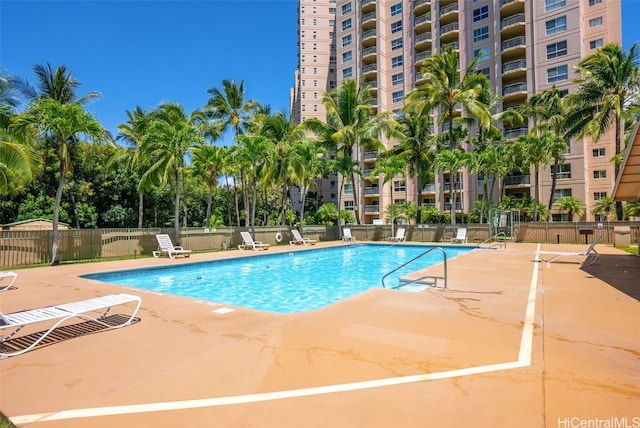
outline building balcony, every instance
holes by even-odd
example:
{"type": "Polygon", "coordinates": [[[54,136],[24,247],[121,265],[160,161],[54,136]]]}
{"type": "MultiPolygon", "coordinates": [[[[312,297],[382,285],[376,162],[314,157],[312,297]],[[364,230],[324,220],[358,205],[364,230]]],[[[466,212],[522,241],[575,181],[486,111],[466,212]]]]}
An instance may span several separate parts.
{"type": "Polygon", "coordinates": [[[378,158],[378,151],[366,151],[363,158],[365,161],[370,160],[374,160],[378,158]]]}
{"type": "Polygon", "coordinates": [[[415,57],[416,66],[421,67],[422,63],[423,60],[431,57],[432,55],[432,51],[424,51],[426,52],[421,52],[416,54],[415,57]]]}
{"type": "Polygon", "coordinates": [[[363,67],[363,76],[367,76],[368,77],[372,75],[375,75],[377,71],[377,64],[375,63],[371,64],[370,64],[363,67]]]}
{"type": "Polygon", "coordinates": [[[421,13],[425,11],[430,10],[431,6],[431,0],[415,0],[414,3],[414,13],[417,14],[421,13]]]}
{"type": "MultiPolygon", "coordinates": [[[[450,184],[451,183],[445,182],[443,188],[444,188],[444,192],[450,192],[451,187],[450,184]]],[[[458,191],[461,189],[461,185],[460,182],[455,182],[457,183],[452,183],[454,184],[453,189],[454,187],[454,191],[458,191]]]]}
{"type": "Polygon", "coordinates": [[[432,42],[432,32],[429,31],[424,33],[418,34],[415,36],[414,45],[417,49],[420,47],[429,46],[432,42]]]}
{"type": "Polygon", "coordinates": [[[523,94],[526,96],[527,90],[527,81],[522,81],[524,82],[520,82],[504,86],[502,93],[503,97],[509,97],[518,95],[523,94]]]}
{"type": "Polygon", "coordinates": [[[503,18],[520,13],[524,13],[525,8],[525,0],[501,0],[500,5],[500,16],[503,18]]]}
{"type": "Polygon", "coordinates": [[[452,47],[450,48],[454,51],[459,51],[460,47],[460,43],[458,42],[454,42],[445,44],[441,45],[442,49],[443,49],[447,47],[452,47]]]}
{"type": "Polygon", "coordinates": [[[376,44],[376,41],[377,33],[376,29],[372,29],[370,30],[364,31],[362,34],[362,43],[365,48],[376,44]]]}
{"type": "Polygon", "coordinates": [[[421,32],[430,29],[431,23],[431,14],[429,11],[428,13],[415,17],[414,22],[414,31],[417,32],[421,32]]]}
{"type": "Polygon", "coordinates": [[[502,67],[502,72],[503,76],[508,75],[512,79],[521,74],[524,79],[526,76],[526,61],[527,60],[523,59],[516,60],[504,63],[502,67]]]}
{"type": "MultiPolygon", "coordinates": [[[[459,211],[462,210],[462,203],[459,201],[457,201],[455,205],[455,211],[459,211]]],[[[451,207],[451,203],[450,202],[446,202],[445,205],[445,211],[450,211],[451,207]]]]}
{"type": "Polygon", "coordinates": [[[422,193],[435,193],[436,191],[436,185],[432,183],[433,184],[428,184],[423,186],[422,191],[422,193]]]}
{"type": "Polygon", "coordinates": [[[457,2],[454,2],[445,6],[440,9],[439,15],[441,24],[447,24],[453,21],[457,21],[458,17],[458,12],[459,8],[457,2]]]}
{"type": "Polygon", "coordinates": [[[380,194],[380,190],[379,187],[365,187],[364,190],[364,195],[367,196],[374,195],[378,195],[380,194]]]}
{"type": "Polygon", "coordinates": [[[501,37],[505,39],[525,34],[525,13],[519,13],[500,20],[500,25],[501,37]]]}
{"type": "Polygon", "coordinates": [[[376,26],[376,12],[374,11],[362,16],[362,22],[361,20],[362,29],[366,30],[377,27],[376,26]]]}
{"type": "Polygon", "coordinates": [[[363,59],[363,63],[367,64],[373,62],[375,62],[376,58],[377,50],[377,46],[374,45],[366,48],[362,50],[363,59]]]}
{"type": "Polygon", "coordinates": [[[365,205],[364,210],[365,213],[379,213],[380,211],[380,206],[376,204],[372,205],[365,205]]]}
{"type": "Polygon", "coordinates": [[[528,127],[519,127],[521,128],[517,128],[505,129],[503,133],[504,137],[508,140],[512,140],[517,138],[528,134],[528,127]]]}
{"type": "Polygon", "coordinates": [[[361,9],[363,13],[366,13],[372,10],[375,10],[376,6],[376,0],[361,0],[360,5],[361,5],[361,9]]]}
{"type": "Polygon", "coordinates": [[[521,175],[517,176],[509,176],[505,177],[505,186],[527,186],[531,184],[530,181],[530,175],[521,175]]]}
{"type": "Polygon", "coordinates": [[[459,31],[459,24],[458,22],[454,22],[441,27],[440,28],[440,36],[442,37],[449,34],[450,33],[459,31]]]}

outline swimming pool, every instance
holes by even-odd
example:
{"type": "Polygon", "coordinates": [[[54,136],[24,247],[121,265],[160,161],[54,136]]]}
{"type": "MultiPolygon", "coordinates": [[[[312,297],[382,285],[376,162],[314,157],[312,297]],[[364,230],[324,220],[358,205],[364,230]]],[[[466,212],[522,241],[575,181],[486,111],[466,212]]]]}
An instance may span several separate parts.
{"type": "MultiPolygon", "coordinates": [[[[387,273],[434,246],[359,244],[353,245],[242,257],[159,267],[91,274],[82,276],[90,279],[144,289],[278,313],[292,313],[309,311],[323,307],[371,288],[382,287],[381,278],[387,273]]],[[[442,261],[442,253],[435,251],[386,278],[388,284],[398,284],[398,278],[408,273],[442,261]]],[[[443,247],[448,259],[469,251],[473,247],[443,247]]]]}

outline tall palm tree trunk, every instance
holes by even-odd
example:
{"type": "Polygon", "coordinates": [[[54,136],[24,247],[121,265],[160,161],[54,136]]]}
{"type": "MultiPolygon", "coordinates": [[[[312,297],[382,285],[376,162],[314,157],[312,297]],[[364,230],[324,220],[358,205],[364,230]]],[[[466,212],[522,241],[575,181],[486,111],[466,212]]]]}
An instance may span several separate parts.
{"type": "Polygon", "coordinates": [[[144,193],[140,191],[138,193],[139,202],[138,213],[138,228],[141,229],[143,225],[144,202],[144,193]]]}
{"type": "Polygon", "coordinates": [[[180,233],[179,235],[180,229],[179,225],[180,217],[180,182],[179,171],[176,169],[174,173],[175,196],[174,201],[174,242],[176,242],[176,245],[180,245],[180,233]]]}
{"type": "Polygon", "coordinates": [[[63,156],[60,156],[60,175],[54,205],[52,224],[52,260],[51,265],[56,266],[60,264],[59,245],[59,214],[65,179],[65,175],[64,172],[66,168],[66,163],[63,156]]]}

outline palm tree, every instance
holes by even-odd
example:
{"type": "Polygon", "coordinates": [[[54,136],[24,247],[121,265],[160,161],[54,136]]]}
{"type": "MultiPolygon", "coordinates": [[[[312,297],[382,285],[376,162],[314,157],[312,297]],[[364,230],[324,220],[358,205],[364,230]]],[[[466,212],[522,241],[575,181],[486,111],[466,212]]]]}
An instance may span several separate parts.
{"type": "Polygon", "coordinates": [[[232,129],[236,137],[244,132],[249,123],[248,118],[251,113],[256,109],[257,104],[252,100],[245,100],[244,80],[239,83],[225,79],[222,82],[222,89],[215,88],[211,88],[206,91],[212,96],[206,104],[205,111],[213,117],[222,121],[223,125],[223,132],[228,128],[232,129]]]}
{"type": "MultiPolygon", "coordinates": [[[[375,114],[373,108],[369,102],[371,98],[369,86],[364,87],[352,79],[345,79],[336,91],[329,92],[324,94],[322,101],[326,108],[328,120],[327,124],[314,117],[304,122],[306,128],[315,133],[326,148],[336,150],[339,156],[345,159],[348,165],[356,156],[354,150],[370,149],[375,151],[384,147],[379,140],[380,133],[384,130],[390,132],[393,126],[385,114],[375,114]]],[[[360,225],[358,188],[355,170],[349,178],[354,185],[354,210],[356,223],[360,225]]]]}
{"type": "Polygon", "coordinates": [[[55,144],[58,161],[58,184],[56,192],[52,224],[53,230],[52,265],[61,264],[58,249],[59,230],[58,232],[59,213],[66,174],[72,171],[73,166],[70,154],[72,147],[83,141],[83,136],[86,141],[99,143],[110,140],[106,131],[101,127],[100,123],[79,104],[75,103],[67,104],[62,104],[51,98],[44,98],[32,104],[27,111],[17,116],[13,126],[16,134],[20,141],[27,141],[34,136],[39,140],[50,139],[55,144]]]}
{"type": "Polygon", "coordinates": [[[38,164],[38,160],[31,144],[20,144],[12,140],[11,135],[10,123],[16,112],[15,108],[19,103],[17,96],[12,86],[10,76],[0,75],[0,194],[7,195],[15,192],[26,184],[32,180],[34,170],[38,164]]]}
{"type": "Polygon", "coordinates": [[[206,216],[205,225],[209,228],[212,214],[212,205],[216,190],[218,187],[218,180],[223,174],[225,166],[229,161],[229,150],[225,147],[220,147],[207,144],[203,144],[193,148],[192,163],[194,170],[194,176],[202,178],[208,189],[208,194],[206,216]]]}
{"type": "MultiPolygon", "coordinates": [[[[447,125],[447,140],[449,151],[459,148],[459,134],[455,132],[454,119],[461,114],[458,109],[462,108],[468,116],[475,118],[480,127],[487,129],[490,125],[490,115],[488,107],[481,95],[485,92],[486,80],[477,79],[476,65],[480,57],[481,53],[469,64],[461,75],[459,54],[450,47],[445,47],[442,52],[423,61],[422,73],[427,82],[418,87],[407,96],[407,102],[412,110],[419,114],[439,112],[438,126],[447,125]]],[[[451,217],[452,225],[455,230],[455,200],[451,200],[451,217]]],[[[453,189],[453,174],[449,174],[449,187],[453,189]]],[[[450,194],[455,199],[455,191],[450,194]]]]}
{"type": "MultiPolygon", "coordinates": [[[[371,173],[374,178],[383,174],[383,185],[389,182],[391,183],[390,188],[390,206],[394,205],[393,191],[394,187],[393,180],[397,175],[402,175],[404,180],[404,174],[406,170],[406,165],[402,158],[395,156],[380,156],[377,160],[374,168],[371,173]]],[[[394,236],[394,211],[391,211],[391,235],[394,236]]]]}
{"type": "Polygon", "coordinates": [[[397,156],[405,161],[408,176],[416,179],[415,200],[417,207],[417,217],[419,223],[422,215],[420,213],[422,205],[420,198],[424,185],[429,181],[433,173],[433,167],[438,146],[437,141],[434,137],[433,132],[433,118],[428,114],[414,112],[406,108],[403,114],[397,121],[399,126],[393,131],[392,137],[400,142],[388,151],[389,155],[397,156]]]}
{"type": "Polygon", "coordinates": [[[236,160],[245,172],[245,176],[247,180],[246,187],[252,190],[250,205],[245,208],[249,210],[250,222],[249,226],[251,230],[252,237],[255,239],[255,218],[257,198],[257,187],[263,176],[265,167],[267,165],[272,154],[269,152],[272,147],[266,137],[261,135],[238,135],[238,145],[236,148],[236,160]]]}
{"type": "Polygon", "coordinates": [[[151,121],[139,147],[140,154],[137,158],[151,161],[149,168],[141,175],[142,188],[152,185],[171,183],[175,191],[174,208],[174,237],[176,245],[180,245],[179,213],[181,197],[180,179],[185,167],[185,157],[193,148],[204,142],[203,129],[195,124],[193,114],[187,117],[182,106],[176,103],[164,103],[152,113],[151,121]]]}
{"type": "Polygon", "coordinates": [[[306,196],[308,191],[316,187],[316,179],[322,177],[326,168],[326,162],[325,157],[326,151],[316,143],[311,141],[304,141],[295,145],[294,149],[298,160],[303,166],[299,174],[294,177],[294,183],[299,187],[301,196],[300,226],[304,225],[305,214],[306,196]]]}
{"type": "Polygon", "coordinates": [[[555,204],[560,210],[564,211],[568,211],[569,219],[571,221],[573,221],[574,214],[577,214],[580,218],[585,212],[585,206],[583,201],[574,197],[570,196],[564,196],[556,200],[555,204]]]}
{"type": "Polygon", "coordinates": [[[616,211],[615,207],[615,203],[610,197],[604,196],[606,197],[602,197],[595,202],[595,205],[591,213],[595,215],[601,215],[599,214],[605,215],[606,219],[609,220],[612,218],[615,218],[616,211]]]}
{"type": "MultiPolygon", "coordinates": [[[[616,44],[610,44],[603,47],[581,61],[575,68],[582,76],[574,82],[579,85],[576,93],[570,97],[571,107],[571,112],[567,118],[566,125],[568,136],[590,136],[595,142],[612,127],[614,128],[616,160],[622,149],[624,124],[625,120],[633,120],[628,113],[633,110],[637,112],[640,95],[640,46],[637,41],[630,49],[628,54],[623,51],[621,46],[616,44]]],[[[618,219],[622,219],[622,206],[619,202],[616,207],[618,219]]],[[[616,161],[615,171],[617,177],[619,166],[616,161]]]]}

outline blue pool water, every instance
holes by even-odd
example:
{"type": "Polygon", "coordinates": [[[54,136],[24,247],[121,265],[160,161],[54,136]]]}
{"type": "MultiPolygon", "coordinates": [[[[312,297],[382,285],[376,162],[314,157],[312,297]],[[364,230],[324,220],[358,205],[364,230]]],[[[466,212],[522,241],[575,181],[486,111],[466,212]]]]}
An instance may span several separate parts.
{"type": "MultiPolygon", "coordinates": [[[[295,313],[317,309],[375,287],[382,287],[381,279],[384,275],[427,250],[431,246],[399,245],[377,245],[361,244],[283,253],[265,254],[255,257],[243,257],[203,262],[84,275],[86,278],[144,289],[279,313],[295,313]]],[[[397,285],[399,277],[443,260],[442,252],[434,251],[392,275],[385,280],[388,287],[397,285]]],[[[448,259],[471,250],[471,247],[456,246],[444,248],[448,259]]]]}

